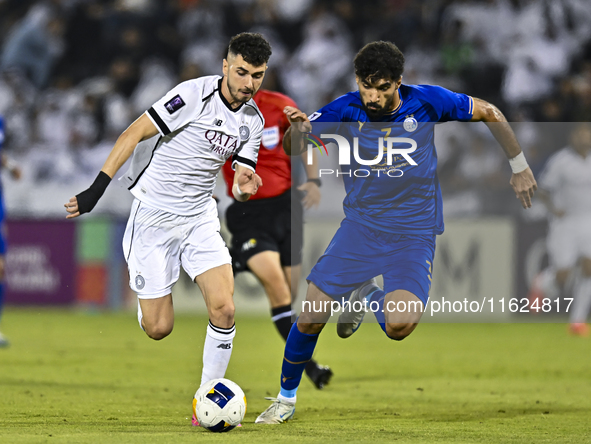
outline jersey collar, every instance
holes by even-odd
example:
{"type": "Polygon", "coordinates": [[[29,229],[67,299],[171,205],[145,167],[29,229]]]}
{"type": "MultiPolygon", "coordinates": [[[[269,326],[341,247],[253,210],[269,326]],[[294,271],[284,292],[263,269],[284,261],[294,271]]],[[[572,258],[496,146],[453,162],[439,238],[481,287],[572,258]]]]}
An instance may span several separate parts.
{"type": "Polygon", "coordinates": [[[239,111],[246,102],[241,103],[237,108],[232,108],[230,104],[227,100],[222,93],[222,83],[223,77],[219,79],[218,84],[218,89],[219,96],[224,104],[230,111],[235,112],[239,111]]]}
{"type": "Polygon", "coordinates": [[[399,87],[396,91],[399,96],[399,103],[397,107],[393,110],[385,114],[388,115],[393,115],[397,113],[401,108],[403,104],[403,100],[401,95],[400,93],[400,89],[399,87]]]}

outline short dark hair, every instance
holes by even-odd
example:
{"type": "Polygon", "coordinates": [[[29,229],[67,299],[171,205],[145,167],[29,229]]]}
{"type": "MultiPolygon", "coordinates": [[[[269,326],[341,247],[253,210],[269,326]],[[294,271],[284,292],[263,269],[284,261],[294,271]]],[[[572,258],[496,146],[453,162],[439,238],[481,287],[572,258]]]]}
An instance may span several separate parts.
{"type": "Polygon", "coordinates": [[[383,41],[372,42],[364,46],[357,54],[354,60],[354,67],[356,76],[363,80],[376,81],[380,79],[387,79],[397,81],[404,71],[404,56],[398,47],[394,43],[383,41]]]}
{"type": "Polygon", "coordinates": [[[260,66],[267,63],[272,53],[271,47],[267,40],[259,33],[244,32],[236,35],[230,40],[226,56],[230,53],[234,55],[241,55],[246,62],[255,66],[260,66]]]}

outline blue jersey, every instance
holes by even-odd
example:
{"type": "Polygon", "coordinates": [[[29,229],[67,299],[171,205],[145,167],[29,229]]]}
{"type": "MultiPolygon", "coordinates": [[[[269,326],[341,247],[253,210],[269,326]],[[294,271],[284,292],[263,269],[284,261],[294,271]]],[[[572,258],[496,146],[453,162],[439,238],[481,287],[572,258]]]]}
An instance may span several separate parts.
{"type": "MultiPolygon", "coordinates": [[[[439,86],[421,85],[401,85],[399,91],[401,100],[398,108],[377,120],[371,120],[364,110],[359,92],[352,92],[338,98],[310,116],[314,135],[334,133],[344,136],[349,140],[358,139],[358,157],[365,161],[377,158],[376,153],[385,148],[390,137],[394,140],[411,139],[416,143],[416,150],[406,155],[394,155],[388,163],[387,156],[383,154],[383,161],[371,166],[359,163],[354,155],[350,155],[350,165],[340,165],[347,195],[343,203],[346,218],[378,230],[396,234],[441,234],[444,229],[441,192],[436,170],[437,166],[437,156],[434,144],[434,123],[456,120],[469,122],[473,113],[473,99],[469,96],[452,92],[439,86]],[[376,144],[381,136],[383,148],[376,144]]],[[[410,146],[394,142],[392,146],[410,146]]],[[[323,138],[324,143],[332,141],[323,138]]]]}

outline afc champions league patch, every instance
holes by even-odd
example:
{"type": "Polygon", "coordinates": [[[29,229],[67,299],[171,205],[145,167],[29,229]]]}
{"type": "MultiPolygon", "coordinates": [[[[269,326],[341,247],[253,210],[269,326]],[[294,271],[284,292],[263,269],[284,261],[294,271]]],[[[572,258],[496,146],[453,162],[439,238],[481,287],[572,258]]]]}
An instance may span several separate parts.
{"type": "Polygon", "coordinates": [[[244,125],[243,125],[239,127],[239,133],[240,139],[244,141],[249,139],[250,135],[250,131],[248,126],[244,125]]]}
{"type": "Polygon", "coordinates": [[[145,284],[145,280],[141,275],[137,275],[135,278],[135,285],[138,290],[142,290],[144,288],[145,284]]]}
{"type": "Polygon", "coordinates": [[[262,140],[262,146],[267,149],[270,150],[274,149],[279,144],[280,136],[279,126],[276,125],[272,127],[263,129],[262,140]]]}
{"type": "Polygon", "coordinates": [[[178,93],[177,95],[167,102],[164,105],[169,114],[172,114],[180,109],[185,106],[185,103],[178,93]]]}
{"type": "Polygon", "coordinates": [[[412,116],[414,115],[410,115],[405,118],[403,125],[404,130],[408,132],[413,132],[417,129],[418,125],[418,124],[417,120],[412,116]]]}

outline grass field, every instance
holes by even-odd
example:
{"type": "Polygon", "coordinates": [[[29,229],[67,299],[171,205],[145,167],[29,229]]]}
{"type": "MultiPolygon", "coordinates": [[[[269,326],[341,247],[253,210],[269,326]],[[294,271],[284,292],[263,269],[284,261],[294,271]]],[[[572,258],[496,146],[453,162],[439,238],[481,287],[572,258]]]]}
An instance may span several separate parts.
{"type": "Polygon", "coordinates": [[[474,442],[574,443],[591,442],[591,339],[569,337],[563,324],[423,324],[405,342],[388,341],[376,324],[365,325],[350,340],[337,338],[334,325],[328,325],[319,342],[316,357],[333,368],[335,375],[331,385],[317,392],[306,379],[299,390],[296,418],[280,426],[253,425],[256,417],[269,404],[263,397],[277,395],[283,346],[268,317],[237,317],[237,336],[227,377],[239,383],[248,397],[248,411],[242,428],[218,435],[190,426],[191,400],[200,378],[200,359],[207,319],[188,315],[178,315],[173,334],[159,343],[148,339],[139,328],[134,314],[91,314],[60,310],[8,308],[3,317],[3,332],[12,340],[12,347],[0,350],[0,442],[5,443],[165,443],[224,442],[232,443],[299,442],[344,442],[451,443],[474,442]]]}

